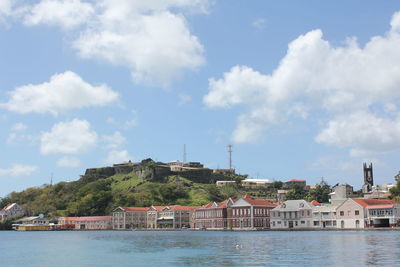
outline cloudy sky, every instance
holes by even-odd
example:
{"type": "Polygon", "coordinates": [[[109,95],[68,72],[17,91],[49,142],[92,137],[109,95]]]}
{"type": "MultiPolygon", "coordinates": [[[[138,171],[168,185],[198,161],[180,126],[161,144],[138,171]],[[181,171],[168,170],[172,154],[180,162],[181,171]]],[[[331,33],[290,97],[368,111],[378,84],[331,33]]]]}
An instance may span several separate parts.
{"type": "Polygon", "coordinates": [[[331,184],[350,183],[358,189],[362,184],[362,162],[373,162],[376,183],[393,182],[393,177],[400,169],[400,7],[398,0],[375,1],[361,0],[344,1],[190,0],[30,0],[0,0],[0,196],[29,187],[49,183],[52,175],[54,182],[76,180],[87,168],[104,166],[128,160],[137,161],[150,157],[160,161],[182,160],[183,145],[187,144],[187,160],[203,162],[209,168],[226,168],[228,164],[227,144],[233,143],[233,164],[237,171],[255,178],[267,178],[273,180],[306,179],[310,185],[319,182],[322,177],[331,184]]]}

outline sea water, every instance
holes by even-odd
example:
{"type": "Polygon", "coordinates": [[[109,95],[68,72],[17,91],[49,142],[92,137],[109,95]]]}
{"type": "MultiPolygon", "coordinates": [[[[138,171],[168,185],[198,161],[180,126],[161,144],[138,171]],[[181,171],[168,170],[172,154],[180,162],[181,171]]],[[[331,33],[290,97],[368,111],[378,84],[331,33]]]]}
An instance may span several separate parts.
{"type": "Polygon", "coordinates": [[[301,231],[297,232],[279,231],[249,232],[186,231],[70,231],[26,232],[0,231],[0,266],[152,266],[307,266],[400,266],[400,231],[301,231]]]}

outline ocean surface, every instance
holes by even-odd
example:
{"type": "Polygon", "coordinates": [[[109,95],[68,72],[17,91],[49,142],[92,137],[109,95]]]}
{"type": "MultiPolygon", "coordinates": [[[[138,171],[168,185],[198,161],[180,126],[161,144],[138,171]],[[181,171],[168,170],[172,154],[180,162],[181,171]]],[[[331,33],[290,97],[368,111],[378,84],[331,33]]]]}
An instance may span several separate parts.
{"type": "Polygon", "coordinates": [[[79,231],[33,232],[0,231],[0,266],[157,266],[292,266],[400,266],[400,231],[308,231],[288,232],[284,231],[246,232],[179,231],[79,231]]]}

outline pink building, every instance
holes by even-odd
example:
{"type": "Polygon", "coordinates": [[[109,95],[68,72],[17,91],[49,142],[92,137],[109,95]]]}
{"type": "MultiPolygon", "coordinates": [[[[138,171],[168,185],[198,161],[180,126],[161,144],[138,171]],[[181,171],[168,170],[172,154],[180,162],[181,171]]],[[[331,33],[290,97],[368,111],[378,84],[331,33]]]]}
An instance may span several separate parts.
{"type": "Polygon", "coordinates": [[[87,217],[60,217],[58,220],[58,224],[57,228],[59,229],[63,229],[86,230],[105,230],[112,229],[112,216],[89,216],[87,217]]]}
{"type": "Polygon", "coordinates": [[[398,226],[400,222],[400,205],[390,200],[372,199],[358,199],[354,198],[352,199],[348,199],[338,207],[336,212],[337,220],[337,228],[357,228],[380,227],[389,227],[398,226]]]}

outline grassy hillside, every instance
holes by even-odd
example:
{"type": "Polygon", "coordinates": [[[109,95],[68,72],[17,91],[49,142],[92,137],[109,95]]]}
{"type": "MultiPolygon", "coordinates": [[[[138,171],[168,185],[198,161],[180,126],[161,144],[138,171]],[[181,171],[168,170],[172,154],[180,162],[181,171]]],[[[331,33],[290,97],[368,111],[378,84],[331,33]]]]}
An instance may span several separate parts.
{"type": "Polygon", "coordinates": [[[25,207],[30,215],[35,215],[41,213],[51,216],[78,216],[109,215],[116,206],[141,206],[178,204],[185,205],[202,205],[212,201],[219,201],[229,197],[236,197],[241,194],[234,186],[222,189],[217,188],[214,184],[208,184],[196,183],[182,177],[176,176],[167,176],[161,181],[157,181],[140,179],[132,172],[127,174],[118,174],[103,178],[91,174],[83,175],[79,180],[71,182],[63,182],[53,185],[45,185],[41,187],[37,187],[29,188],[21,192],[14,192],[10,194],[0,202],[0,206],[4,206],[7,203],[16,202],[25,207]]]}

